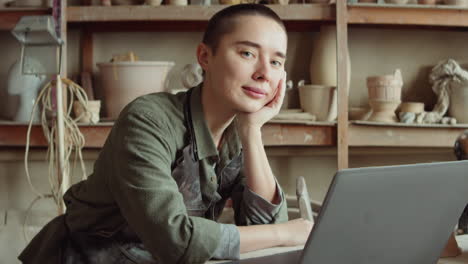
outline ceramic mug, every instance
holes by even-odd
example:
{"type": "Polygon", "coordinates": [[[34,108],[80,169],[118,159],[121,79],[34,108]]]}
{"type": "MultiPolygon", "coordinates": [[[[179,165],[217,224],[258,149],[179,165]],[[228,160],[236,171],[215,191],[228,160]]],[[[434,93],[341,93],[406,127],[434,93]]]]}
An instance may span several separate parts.
{"type": "Polygon", "coordinates": [[[315,85],[305,85],[304,81],[300,81],[298,85],[299,92],[299,96],[301,107],[305,112],[308,112],[316,116],[317,121],[332,121],[336,120],[337,116],[337,90],[335,86],[315,85]]]}

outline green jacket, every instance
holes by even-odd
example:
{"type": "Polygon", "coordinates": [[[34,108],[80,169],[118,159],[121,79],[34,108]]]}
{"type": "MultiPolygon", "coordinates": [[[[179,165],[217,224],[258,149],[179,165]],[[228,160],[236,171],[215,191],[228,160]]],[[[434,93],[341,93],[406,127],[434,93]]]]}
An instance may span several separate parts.
{"type": "Polygon", "coordinates": [[[63,232],[83,232],[104,236],[111,236],[128,224],[159,263],[202,263],[211,258],[220,241],[221,234],[220,224],[216,222],[228,198],[232,198],[235,212],[236,225],[247,225],[287,221],[287,208],[281,191],[282,202],[272,214],[261,219],[251,214],[249,205],[243,202],[246,194],[245,178],[240,170],[241,166],[230,166],[235,162],[242,162],[241,145],[234,124],[227,129],[224,142],[219,152],[214,144],[204,119],[201,101],[201,87],[195,87],[192,92],[188,114],[190,117],[187,124],[184,115],[187,93],[172,95],[164,93],[151,94],[136,99],[123,110],[115,124],[94,166],[94,171],[87,179],[72,186],[63,197],[67,208],[65,216],[48,224],[32,241],[19,258],[27,263],[34,258],[33,264],[39,259],[47,259],[49,263],[57,243],[67,238],[63,232]],[[190,128],[194,137],[195,151],[193,158],[199,161],[199,192],[188,200],[180,191],[180,183],[171,176],[185,147],[190,143],[190,128]],[[223,178],[223,172],[229,171],[236,177],[223,178]],[[206,214],[197,216],[190,210],[200,210],[206,214]],[[202,203],[190,203],[197,200],[202,203]]]}

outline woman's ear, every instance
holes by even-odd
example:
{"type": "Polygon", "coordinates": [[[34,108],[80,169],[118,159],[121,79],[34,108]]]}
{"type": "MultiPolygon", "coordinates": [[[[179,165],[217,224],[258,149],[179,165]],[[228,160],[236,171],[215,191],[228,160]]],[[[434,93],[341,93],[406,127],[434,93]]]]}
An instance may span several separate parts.
{"type": "Polygon", "coordinates": [[[197,57],[198,63],[206,73],[208,66],[209,58],[211,54],[211,50],[206,44],[202,43],[200,43],[197,48],[197,57]]]}

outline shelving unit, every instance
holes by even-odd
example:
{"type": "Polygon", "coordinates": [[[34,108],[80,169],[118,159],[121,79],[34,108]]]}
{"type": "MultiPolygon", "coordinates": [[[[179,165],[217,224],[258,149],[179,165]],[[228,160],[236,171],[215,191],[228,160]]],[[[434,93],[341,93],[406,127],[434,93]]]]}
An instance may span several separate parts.
{"type": "Polygon", "coordinates": [[[338,159],[339,169],[348,168],[349,148],[354,147],[358,148],[367,147],[382,147],[403,148],[407,147],[430,148],[452,148],[455,140],[467,127],[459,126],[415,126],[402,126],[398,124],[394,126],[352,123],[348,121],[348,93],[350,86],[345,77],[350,72],[344,60],[349,54],[348,48],[347,33],[349,25],[387,25],[403,27],[415,26],[456,28],[468,26],[468,10],[457,7],[440,5],[433,6],[419,5],[401,5],[385,4],[345,3],[348,1],[337,1],[337,33],[338,81],[339,99],[342,103],[338,108],[338,159]]]}

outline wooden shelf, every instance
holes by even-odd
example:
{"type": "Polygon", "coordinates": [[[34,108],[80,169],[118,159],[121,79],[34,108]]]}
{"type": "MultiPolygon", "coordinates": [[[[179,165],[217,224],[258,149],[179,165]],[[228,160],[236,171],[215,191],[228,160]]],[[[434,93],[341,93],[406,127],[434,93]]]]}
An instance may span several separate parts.
{"type": "Polygon", "coordinates": [[[353,147],[449,147],[453,147],[456,139],[466,128],[460,127],[452,127],[448,126],[432,127],[427,126],[423,127],[409,126],[384,126],[353,124],[349,124],[349,146],[353,147]]]}
{"type": "MultiPolygon", "coordinates": [[[[336,145],[336,127],[328,125],[311,125],[289,124],[266,124],[263,128],[263,137],[265,146],[331,146],[336,145]]],[[[26,143],[27,128],[27,124],[21,124],[10,122],[0,123],[0,147],[24,147],[26,143]]],[[[80,129],[84,135],[87,148],[101,148],[103,145],[113,125],[111,122],[94,125],[80,125],[80,129]]],[[[40,125],[33,125],[31,132],[30,147],[47,147],[47,142],[44,136],[40,125]]]]}
{"type": "Polygon", "coordinates": [[[464,27],[468,27],[468,9],[464,8],[442,5],[431,6],[419,5],[393,5],[389,4],[385,5],[369,4],[348,4],[348,23],[353,24],[367,24],[400,25],[440,26],[464,27]]]}
{"type": "MultiPolygon", "coordinates": [[[[226,7],[225,5],[199,6],[195,5],[181,6],[162,5],[160,6],[138,6],[68,6],[67,13],[68,22],[99,22],[142,21],[208,21],[209,18],[218,11],[226,7]]],[[[283,20],[290,21],[333,21],[335,13],[335,6],[326,4],[293,4],[289,5],[269,5],[283,20]]]]}
{"type": "Polygon", "coordinates": [[[49,8],[0,8],[0,30],[4,31],[8,31],[13,29],[16,24],[22,16],[33,15],[44,15],[51,14],[51,9],[49,8]]]}

